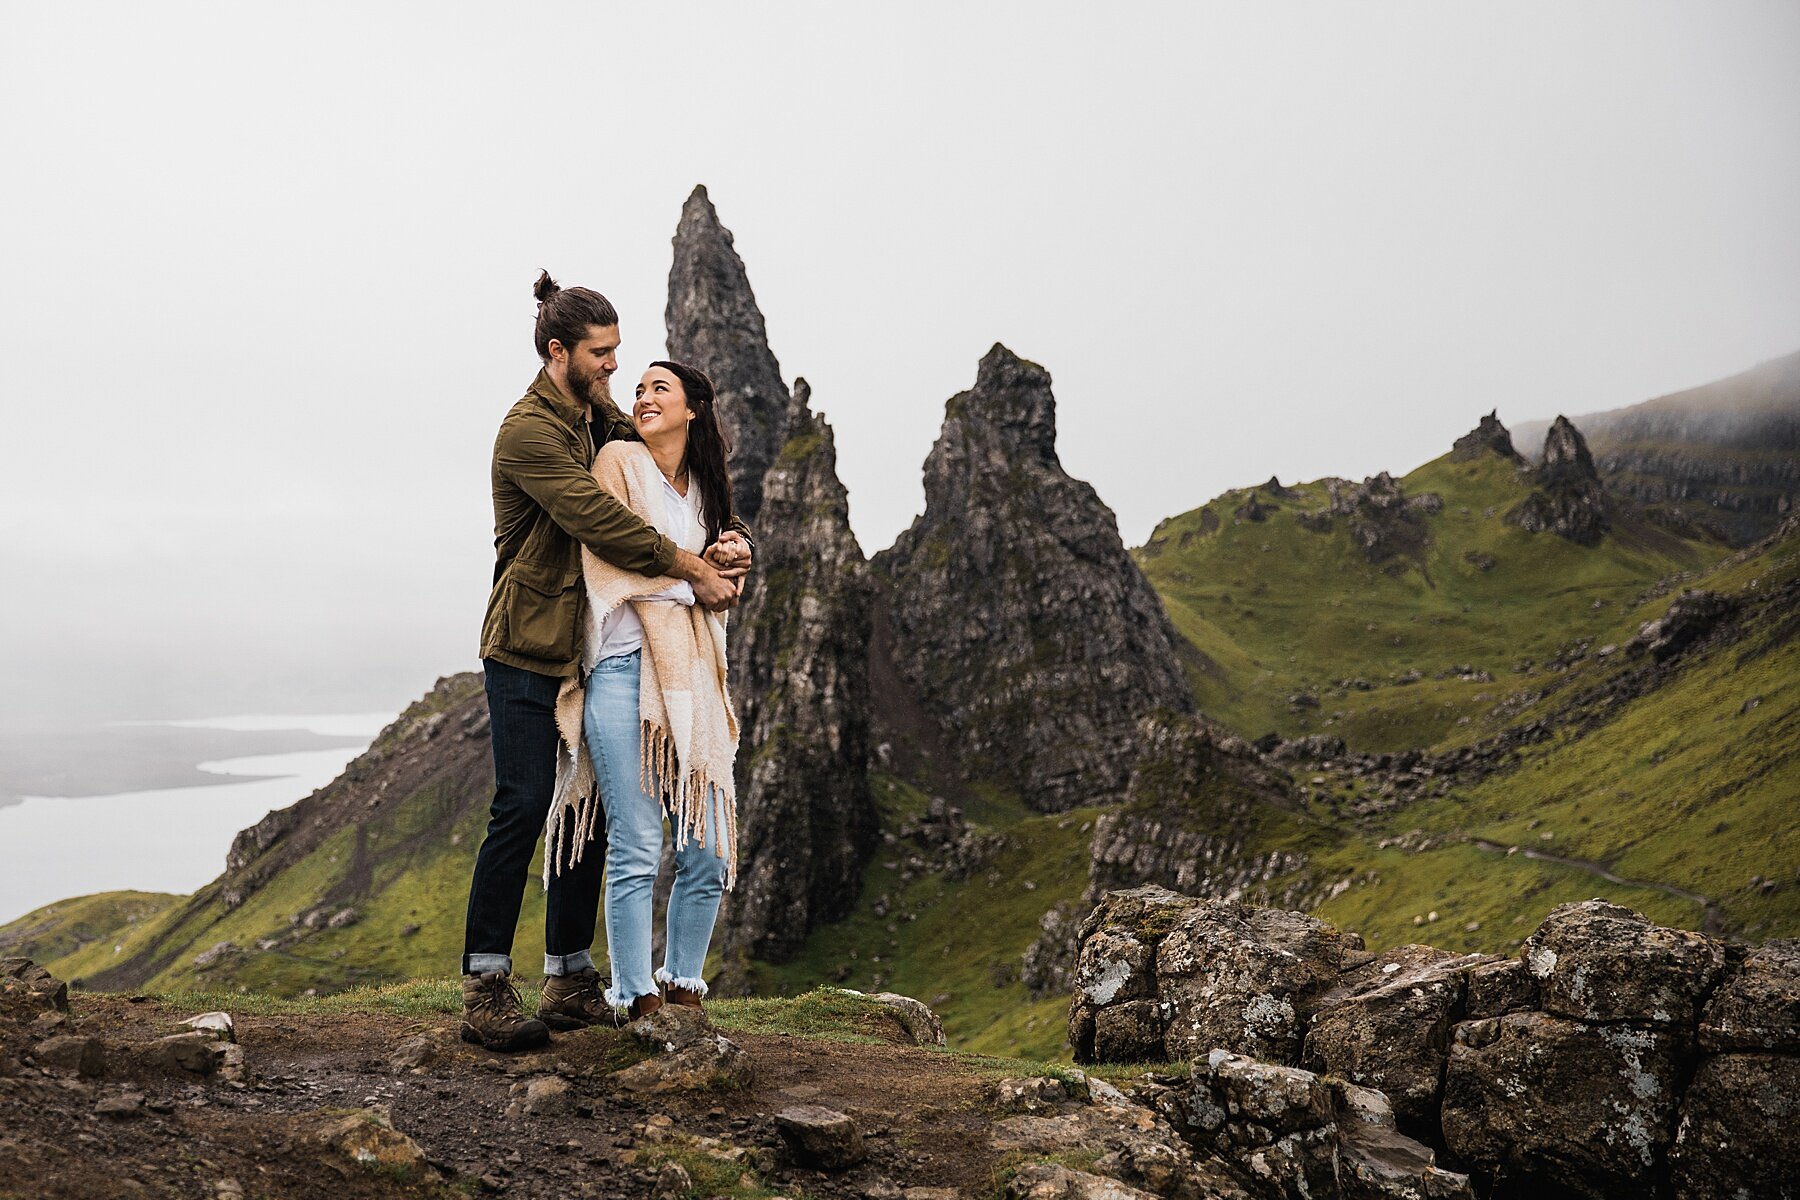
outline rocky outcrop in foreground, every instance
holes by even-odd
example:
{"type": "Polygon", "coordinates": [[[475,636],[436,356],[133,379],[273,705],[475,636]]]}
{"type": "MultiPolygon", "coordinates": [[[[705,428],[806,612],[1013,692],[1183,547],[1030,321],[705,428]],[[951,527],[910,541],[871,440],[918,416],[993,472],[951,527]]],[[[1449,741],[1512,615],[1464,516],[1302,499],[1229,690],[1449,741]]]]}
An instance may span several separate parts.
{"type": "Polygon", "coordinates": [[[1335,1079],[1380,1092],[1391,1106],[1398,1130],[1444,1152],[1448,1165],[1471,1173],[1489,1196],[1779,1196],[1800,1193],[1800,941],[1775,941],[1751,948],[1652,924],[1632,911],[1598,900],[1558,907],[1512,960],[1408,945],[1377,956],[1357,939],[1304,914],[1187,898],[1159,887],[1110,893],[1083,925],[1069,1035],[1079,1061],[1192,1060],[1196,1068],[1239,1055],[1294,1069],[1266,1087],[1273,1095],[1308,1094],[1335,1079]]]}
{"type": "Polygon", "coordinates": [[[1089,485],[1066,475],[1055,452],[1055,405],[1048,372],[996,344],[980,363],[975,387],[949,400],[942,431],[924,466],[926,510],[874,564],[888,583],[894,666],[967,778],[999,780],[1041,812],[1119,799],[1136,753],[1135,722],[1156,709],[1188,713],[1193,702],[1176,657],[1177,640],[1157,596],[1121,543],[1115,518],[1089,485]]]}

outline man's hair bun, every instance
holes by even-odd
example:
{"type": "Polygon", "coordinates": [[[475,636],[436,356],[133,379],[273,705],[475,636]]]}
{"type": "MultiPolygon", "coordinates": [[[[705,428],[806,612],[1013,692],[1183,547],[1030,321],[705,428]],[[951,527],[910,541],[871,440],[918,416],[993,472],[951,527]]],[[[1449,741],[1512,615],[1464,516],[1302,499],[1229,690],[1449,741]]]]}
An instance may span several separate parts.
{"type": "Polygon", "coordinates": [[[540,275],[534,286],[533,292],[536,299],[541,303],[549,300],[560,292],[561,288],[546,270],[541,270],[540,275]]]}

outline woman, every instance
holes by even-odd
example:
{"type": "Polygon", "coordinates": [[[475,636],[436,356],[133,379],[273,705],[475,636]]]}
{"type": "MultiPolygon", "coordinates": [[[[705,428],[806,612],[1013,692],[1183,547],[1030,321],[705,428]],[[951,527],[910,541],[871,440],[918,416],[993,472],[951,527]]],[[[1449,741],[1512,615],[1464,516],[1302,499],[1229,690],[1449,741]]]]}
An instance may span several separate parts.
{"type": "MultiPolygon", "coordinates": [[[[605,920],[613,983],[605,998],[634,1020],[670,1002],[698,1008],[707,992],[703,968],[722,892],[734,883],[736,836],[733,767],[739,733],[726,686],[725,618],[696,606],[689,583],[625,572],[582,551],[589,606],[583,685],[566,685],[557,710],[566,746],[574,748],[574,771],[552,816],[547,844],[547,870],[568,866],[593,835],[596,784],[606,827],[605,920]],[[652,894],[662,848],[664,811],[675,827],[675,878],[667,909],[664,963],[652,972],[652,894]]],[[[601,448],[592,469],[603,486],[644,519],[696,555],[715,542],[732,514],[726,440],[718,424],[713,386],[703,371],[661,360],[644,372],[632,413],[641,442],[614,440],[601,448]]]]}

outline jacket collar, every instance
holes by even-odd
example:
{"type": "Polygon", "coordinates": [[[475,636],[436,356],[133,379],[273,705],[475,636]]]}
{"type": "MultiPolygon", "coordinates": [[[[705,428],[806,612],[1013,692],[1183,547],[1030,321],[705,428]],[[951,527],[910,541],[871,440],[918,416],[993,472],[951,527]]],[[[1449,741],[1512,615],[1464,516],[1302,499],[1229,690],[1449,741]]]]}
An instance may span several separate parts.
{"type": "Polygon", "coordinates": [[[528,390],[528,394],[536,396],[545,402],[556,415],[572,427],[578,426],[589,419],[587,407],[579,404],[564,393],[548,375],[547,367],[543,367],[528,390]]]}

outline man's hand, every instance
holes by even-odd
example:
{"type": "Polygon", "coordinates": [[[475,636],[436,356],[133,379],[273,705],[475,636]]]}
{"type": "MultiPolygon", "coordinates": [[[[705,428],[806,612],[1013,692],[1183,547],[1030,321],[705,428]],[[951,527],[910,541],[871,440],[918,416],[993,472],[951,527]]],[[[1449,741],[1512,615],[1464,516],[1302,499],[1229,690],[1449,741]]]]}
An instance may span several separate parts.
{"type": "Polygon", "coordinates": [[[740,579],[751,570],[753,553],[750,543],[739,533],[734,530],[724,530],[718,540],[706,549],[703,557],[727,579],[740,579]]]}
{"type": "Polygon", "coordinates": [[[736,605],[742,589],[736,579],[727,575],[699,556],[685,550],[678,550],[676,560],[670,571],[671,576],[688,581],[693,587],[696,603],[711,611],[722,612],[736,605]]]}

